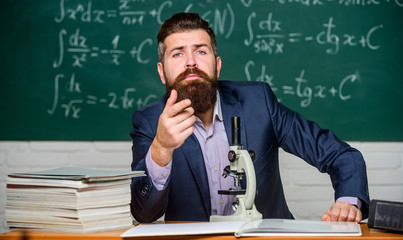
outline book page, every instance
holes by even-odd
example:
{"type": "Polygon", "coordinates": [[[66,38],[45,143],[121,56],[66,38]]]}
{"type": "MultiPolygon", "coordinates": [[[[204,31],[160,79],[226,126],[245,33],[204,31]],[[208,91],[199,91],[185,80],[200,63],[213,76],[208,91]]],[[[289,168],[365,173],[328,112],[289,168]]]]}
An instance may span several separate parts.
{"type": "Polygon", "coordinates": [[[360,225],[354,222],[334,222],[312,221],[299,220],[277,219],[263,219],[261,220],[255,220],[250,222],[246,225],[239,231],[234,235],[239,236],[362,236],[360,225]]]}
{"type": "Polygon", "coordinates": [[[187,223],[155,224],[142,224],[134,227],[123,233],[120,237],[135,237],[158,236],[164,236],[187,235],[194,235],[217,234],[225,234],[227,233],[233,235],[237,231],[244,225],[246,224],[246,221],[233,221],[231,222],[203,222],[187,223]]]}

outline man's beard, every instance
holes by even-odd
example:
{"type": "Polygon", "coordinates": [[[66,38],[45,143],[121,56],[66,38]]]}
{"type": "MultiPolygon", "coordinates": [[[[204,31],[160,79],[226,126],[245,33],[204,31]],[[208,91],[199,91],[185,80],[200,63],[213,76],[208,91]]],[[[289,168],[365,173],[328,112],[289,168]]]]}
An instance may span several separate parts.
{"type": "Polygon", "coordinates": [[[185,71],[178,75],[173,83],[168,83],[171,81],[167,81],[166,86],[166,90],[168,97],[170,94],[172,89],[176,90],[178,94],[177,101],[178,102],[185,99],[190,99],[192,103],[191,105],[193,108],[196,114],[202,113],[206,113],[210,108],[213,108],[217,99],[217,93],[218,85],[217,76],[217,72],[215,69],[213,78],[209,78],[208,74],[202,71],[197,68],[187,68],[185,71]],[[183,80],[186,76],[193,73],[198,75],[201,78],[193,80],[183,80]]]}

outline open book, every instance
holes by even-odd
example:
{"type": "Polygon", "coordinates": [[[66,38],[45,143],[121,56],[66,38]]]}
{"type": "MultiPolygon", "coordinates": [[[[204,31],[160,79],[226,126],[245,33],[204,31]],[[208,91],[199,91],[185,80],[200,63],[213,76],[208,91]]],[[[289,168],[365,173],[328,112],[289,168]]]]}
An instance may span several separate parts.
{"type": "Polygon", "coordinates": [[[121,237],[138,237],[188,235],[219,234],[233,234],[238,237],[255,236],[362,236],[360,225],[354,222],[329,222],[297,220],[273,219],[261,219],[263,220],[241,221],[217,222],[183,223],[163,224],[147,224],[135,226],[122,234],[121,237]]]}

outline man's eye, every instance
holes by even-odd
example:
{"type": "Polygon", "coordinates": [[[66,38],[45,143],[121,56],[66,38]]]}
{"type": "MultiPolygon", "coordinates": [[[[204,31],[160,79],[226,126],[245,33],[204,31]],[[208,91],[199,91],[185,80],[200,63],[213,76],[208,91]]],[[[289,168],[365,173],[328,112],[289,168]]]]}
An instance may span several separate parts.
{"type": "Polygon", "coordinates": [[[196,54],[205,55],[206,53],[207,52],[200,50],[196,52],[198,53],[196,54]]]}
{"type": "Polygon", "coordinates": [[[172,56],[174,57],[178,57],[182,56],[182,53],[176,53],[172,56]]]}

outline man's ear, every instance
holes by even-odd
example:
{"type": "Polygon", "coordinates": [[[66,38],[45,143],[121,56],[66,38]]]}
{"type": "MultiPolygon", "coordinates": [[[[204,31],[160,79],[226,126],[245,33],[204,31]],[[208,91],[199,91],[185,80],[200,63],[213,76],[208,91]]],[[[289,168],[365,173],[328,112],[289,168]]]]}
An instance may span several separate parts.
{"type": "Polygon", "coordinates": [[[160,62],[158,62],[157,65],[157,69],[161,80],[163,84],[166,84],[166,80],[164,75],[163,64],[160,62]]]}
{"type": "Polygon", "coordinates": [[[222,62],[221,58],[219,57],[217,57],[216,60],[217,74],[217,80],[219,77],[221,68],[222,62]]]}

